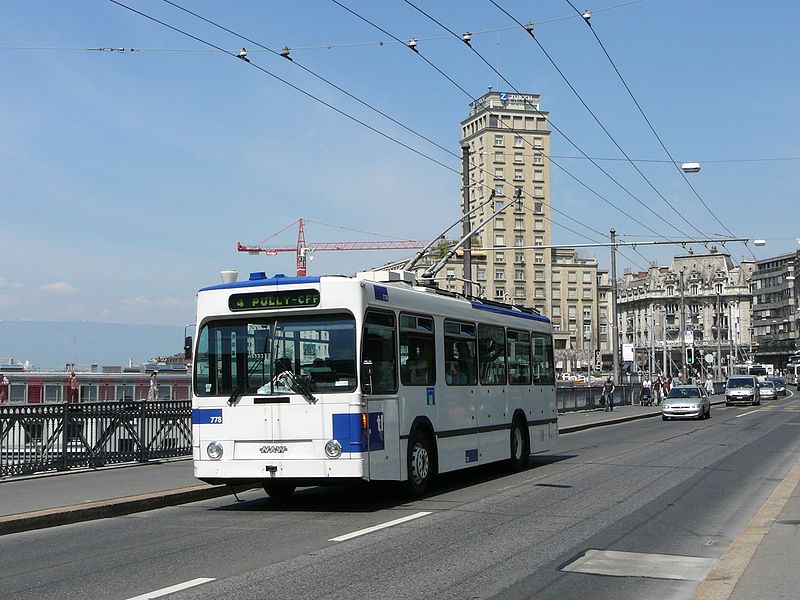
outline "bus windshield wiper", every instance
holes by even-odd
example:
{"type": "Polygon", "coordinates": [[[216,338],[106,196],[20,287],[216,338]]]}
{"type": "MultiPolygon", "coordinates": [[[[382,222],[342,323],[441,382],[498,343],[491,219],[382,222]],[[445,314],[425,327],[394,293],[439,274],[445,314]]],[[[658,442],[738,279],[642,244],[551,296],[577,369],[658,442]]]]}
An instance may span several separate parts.
{"type": "Polygon", "coordinates": [[[276,376],[276,379],[288,387],[293,391],[300,394],[309,402],[313,404],[317,402],[317,398],[314,396],[309,387],[307,381],[299,378],[290,370],[284,370],[276,376]]]}

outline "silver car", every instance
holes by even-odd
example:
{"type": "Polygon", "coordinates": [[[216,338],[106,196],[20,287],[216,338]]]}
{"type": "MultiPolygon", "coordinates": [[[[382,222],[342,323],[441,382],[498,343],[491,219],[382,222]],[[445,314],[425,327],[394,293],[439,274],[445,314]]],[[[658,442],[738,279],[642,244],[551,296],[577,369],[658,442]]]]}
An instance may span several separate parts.
{"type": "Polygon", "coordinates": [[[763,381],[758,383],[760,395],[761,399],[776,399],[777,395],[777,391],[774,382],[770,381],[763,381]]]}
{"type": "Polygon", "coordinates": [[[710,418],[710,401],[706,391],[703,387],[695,385],[681,385],[672,387],[662,405],[662,420],[666,421],[673,418],[694,418],[699,419],[710,418]]]}
{"type": "Polygon", "coordinates": [[[726,407],[736,403],[744,403],[754,405],[760,404],[760,390],[756,376],[746,375],[748,376],[734,376],[729,378],[726,384],[725,394],[726,398],[726,407]]]}

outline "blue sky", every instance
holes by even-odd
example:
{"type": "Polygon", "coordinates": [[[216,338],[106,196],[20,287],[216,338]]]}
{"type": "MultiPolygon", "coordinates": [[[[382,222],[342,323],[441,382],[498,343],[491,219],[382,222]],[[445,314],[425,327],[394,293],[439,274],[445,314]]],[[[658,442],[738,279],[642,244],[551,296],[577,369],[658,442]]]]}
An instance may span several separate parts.
{"type": "MultiPolygon", "coordinates": [[[[256,244],[300,217],[395,237],[430,239],[458,216],[460,177],[456,174],[360,126],[251,66],[103,0],[4,2],[0,33],[0,195],[2,202],[0,273],[0,319],[83,320],[170,325],[192,323],[195,290],[217,281],[219,269],[293,273],[295,256],[255,257],[235,252],[236,241],[256,244]],[[134,53],[86,51],[97,47],[136,48],[134,53]]],[[[796,249],[800,160],[759,160],[800,157],[796,70],[800,49],[786,3],[696,0],[586,0],[575,7],[592,11],[593,26],[676,161],[701,161],[703,169],[690,180],[724,225],[739,236],[769,240],[755,252],[759,259],[796,249]]],[[[409,50],[328,0],[296,2],[184,0],[181,5],[271,48],[291,47],[294,59],[457,154],[460,123],[471,100],[409,50]]],[[[538,93],[553,122],[593,158],[617,158],[621,156],[529,37],[487,0],[421,1],[415,3],[456,32],[473,31],[473,46],[522,92],[538,93]]],[[[536,37],[631,158],[667,160],[583,22],[564,0],[497,1],[521,22],[534,21],[536,37]]],[[[290,63],[157,0],[126,0],[126,4],[233,52],[246,45],[254,63],[458,171],[458,159],[426,143],[302,72],[290,63]]],[[[512,91],[464,45],[401,0],[342,2],[401,39],[419,38],[419,50],[476,98],[492,87],[512,91]]],[[[600,232],[613,228],[630,239],[653,239],[653,235],[554,168],[552,172],[552,205],[600,232]]],[[[669,163],[637,162],[661,193],[701,231],[725,234],[669,163]]],[[[679,235],[640,206],[587,161],[567,158],[558,161],[587,185],[663,235],[679,235]]],[[[348,273],[394,258],[398,253],[319,252],[309,267],[312,273],[348,273]]],[[[681,229],[685,225],[624,160],[600,162],[635,195],[681,229]]],[[[370,239],[364,234],[311,224],[305,233],[309,241],[370,239]]],[[[555,225],[553,243],[580,243],[596,235],[554,214],[577,234],[555,225]]],[[[574,157],[579,153],[554,132],[553,155],[574,157]]],[[[668,264],[672,248],[640,249],[649,260],[668,264]]],[[[583,252],[608,266],[607,249],[583,252]]],[[[293,244],[294,229],[271,242],[293,244]]],[[[750,254],[740,246],[732,246],[735,260],[750,254]]]]}

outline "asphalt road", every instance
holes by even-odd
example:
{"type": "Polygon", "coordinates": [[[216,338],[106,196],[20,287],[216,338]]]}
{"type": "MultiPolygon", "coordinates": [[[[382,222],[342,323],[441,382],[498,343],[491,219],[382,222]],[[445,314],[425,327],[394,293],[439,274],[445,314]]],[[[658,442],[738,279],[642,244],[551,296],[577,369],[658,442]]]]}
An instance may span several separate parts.
{"type": "Polygon", "coordinates": [[[689,598],[713,560],[720,557],[796,461],[800,452],[800,402],[791,397],[752,407],[713,408],[711,421],[663,421],[653,418],[562,435],[557,451],[532,458],[530,469],[514,474],[493,467],[442,477],[429,497],[410,502],[397,501],[394,487],[311,488],[299,491],[291,505],[281,506],[257,490],[241,494],[241,503],[222,498],[126,516],[3,536],[0,541],[0,598],[132,598],[181,584],[193,586],[169,598],[320,598],[343,597],[415,598],[598,598],[689,598]],[[346,535],[404,518],[408,520],[346,539],[346,535]],[[670,562],[661,555],[687,556],[670,562]]]}

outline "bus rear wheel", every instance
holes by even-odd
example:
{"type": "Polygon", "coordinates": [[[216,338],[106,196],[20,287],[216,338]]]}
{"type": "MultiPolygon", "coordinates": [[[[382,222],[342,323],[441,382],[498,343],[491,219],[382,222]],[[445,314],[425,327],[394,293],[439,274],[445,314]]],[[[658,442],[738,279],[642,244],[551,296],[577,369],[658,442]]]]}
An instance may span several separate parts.
{"type": "Polygon", "coordinates": [[[527,429],[523,424],[522,420],[518,418],[514,420],[511,427],[510,446],[510,463],[511,467],[514,471],[518,471],[522,469],[527,465],[530,453],[530,444],[527,429]]]}
{"type": "Polygon", "coordinates": [[[408,478],[406,483],[406,487],[409,493],[414,496],[418,496],[423,494],[427,488],[432,474],[431,447],[427,437],[422,433],[416,430],[409,439],[407,458],[407,462],[408,478]]]}
{"type": "Polygon", "coordinates": [[[291,498],[296,488],[296,486],[283,481],[268,481],[264,483],[263,488],[270,498],[277,501],[285,501],[291,498]]]}

